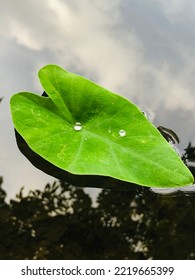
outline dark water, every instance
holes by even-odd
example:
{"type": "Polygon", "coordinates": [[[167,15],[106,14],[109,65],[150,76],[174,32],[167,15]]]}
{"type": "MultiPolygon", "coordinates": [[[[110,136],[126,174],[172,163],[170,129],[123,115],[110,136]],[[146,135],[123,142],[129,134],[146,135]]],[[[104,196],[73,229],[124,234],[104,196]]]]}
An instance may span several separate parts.
{"type": "Polygon", "coordinates": [[[97,206],[93,207],[91,199],[81,187],[74,187],[66,183],[61,182],[46,185],[44,190],[31,191],[28,196],[23,196],[22,191],[17,195],[17,199],[11,200],[9,204],[5,202],[5,193],[1,188],[0,193],[0,259],[195,259],[195,216],[194,212],[195,198],[194,194],[187,195],[183,192],[179,192],[175,195],[161,195],[151,192],[149,188],[135,187],[129,191],[107,190],[102,190],[97,199],[97,206]]]}

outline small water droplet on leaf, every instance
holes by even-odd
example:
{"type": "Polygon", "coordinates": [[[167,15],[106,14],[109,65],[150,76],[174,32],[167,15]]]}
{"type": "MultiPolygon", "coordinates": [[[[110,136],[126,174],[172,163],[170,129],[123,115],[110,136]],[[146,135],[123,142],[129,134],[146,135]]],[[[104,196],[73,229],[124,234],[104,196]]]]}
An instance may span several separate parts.
{"type": "Polygon", "coordinates": [[[120,130],[119,132],[119,136],[123,137],[126,136],[126,131],[124,130],[120,130]]]}
{"type": "Polygon", "coordinates": [[[82,126],[80,122],[76,122],[74,126],[74,130],[78,131],[82,130],[82,126]]]}

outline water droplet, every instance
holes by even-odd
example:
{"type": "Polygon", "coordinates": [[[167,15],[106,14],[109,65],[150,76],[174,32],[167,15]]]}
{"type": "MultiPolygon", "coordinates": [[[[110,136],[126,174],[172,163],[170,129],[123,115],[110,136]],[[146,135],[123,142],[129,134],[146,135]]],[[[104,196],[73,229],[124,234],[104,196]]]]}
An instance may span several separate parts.
{"type": "Polygon", "coordinates": [[[148,119],[148,116],[146,112],[144,111],[142,111],[143,115],[148,119]]]}
{"type": "Polygon", "coordinates": [[[111,130],[109,128],[108,132],[111,133],[111,130]]]}
{"type": "Polygon", "coordinates": [[[155,116],[154,112],[151,111],[147,109],[146,109],[142,110],[143,115],[147,118],[145,119],[147,119],[151,122],[153,122],[155,116]]]}
{"type": "Polygon", "coordinates": [[[124,130],[120,130],[119,132],[119,136],[123,137],[126,136],[126,131],[124,130]]]}
{"type": "Polygon", "coordinates": [[[82,126],[80,122],[76,122],[74,126],[74,130],[79,131],[82,129],[82,126]]]}

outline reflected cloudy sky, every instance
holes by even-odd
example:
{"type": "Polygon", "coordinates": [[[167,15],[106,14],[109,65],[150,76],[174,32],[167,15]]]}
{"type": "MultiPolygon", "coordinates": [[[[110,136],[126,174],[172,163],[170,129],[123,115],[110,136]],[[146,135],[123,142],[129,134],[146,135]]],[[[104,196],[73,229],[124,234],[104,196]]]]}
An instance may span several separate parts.
{"type": "Polygon", "coordinates": [[[1,136],[0,149],[0,173],[4,178],[4,188],[11,197],[23,184],[26,189],[43,186],[49,181],[53,181],[52,178],[35,169],[20,153],[16,147],[9,109],[9,99],[12,94],[21,91],[30,91],[40,93],[42,90],[37,77],[37,72],[42,66],[52,63],[57,64],[69,71],[77,73],[91,79],[97,83],[128,98],[139,106],[153,112],[155,116],[154,124],[172,128],[181,137],[181,148],[186,147],[189,141],[195,144],[195,50],[195,2],[188,0],[172,0],[168,1],[158,0],[78,0],[0,0],[1,7],[0,12],[1,23],[0,28],[0,97],[4,98],[0,105],[0,132],[1,136]]]}

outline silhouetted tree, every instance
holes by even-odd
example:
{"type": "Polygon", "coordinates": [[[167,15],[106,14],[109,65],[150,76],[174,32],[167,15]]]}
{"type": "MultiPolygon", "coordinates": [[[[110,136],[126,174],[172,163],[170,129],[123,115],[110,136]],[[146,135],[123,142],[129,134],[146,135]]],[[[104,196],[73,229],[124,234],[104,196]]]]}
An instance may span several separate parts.
{"type": "Polygon", "coordinates": [[[82,189],[62,182],[56,182],[52,185],[47,184],[43,191],[38,190],[30,191],[27,196],[23,196],[23,190],[13,199],[9,203],[5,203],[6,192],[0,187],[0,259],[150,259],[195,259],[195,214],[194,210],[195,200],[195,194],[187,195],[181,192],[174,195],[161,196],[151,192],[149,188],[134,186],[129,191],[107,190],[102,190],[97,199],[97,206],[93,207],[91,199],[82,189]]]}

